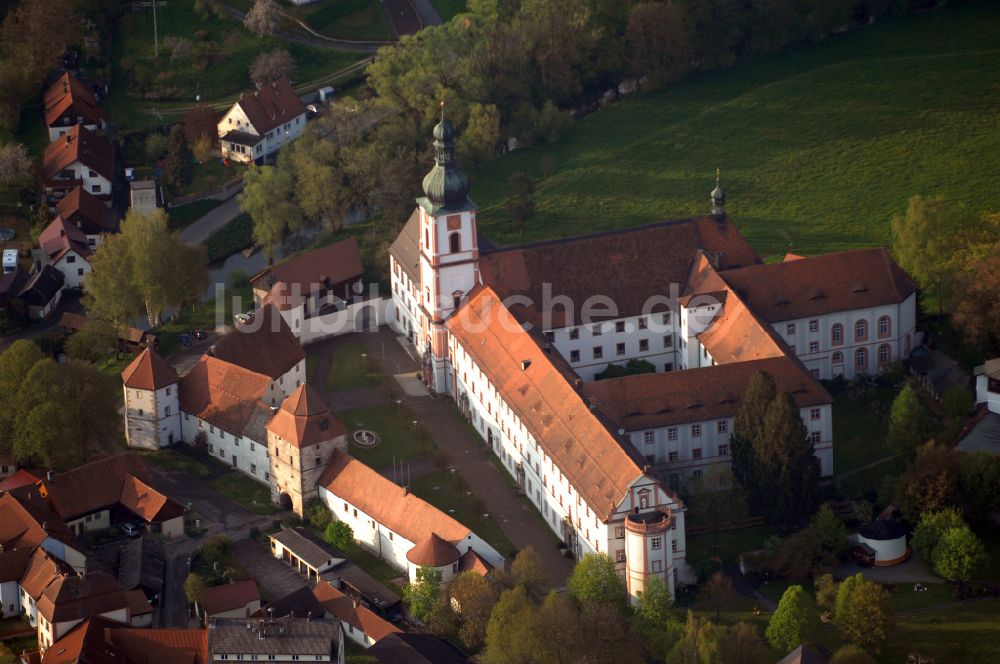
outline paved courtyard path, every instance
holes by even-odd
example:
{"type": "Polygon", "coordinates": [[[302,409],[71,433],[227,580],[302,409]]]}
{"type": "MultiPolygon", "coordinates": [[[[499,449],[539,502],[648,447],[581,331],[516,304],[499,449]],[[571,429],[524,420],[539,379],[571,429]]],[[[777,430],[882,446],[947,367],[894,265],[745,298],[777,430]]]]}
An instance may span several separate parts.
{"type": "MultiPolygon", "coordinates": [[[[447,453],[454,468],[475,494],[483,500],[488,511],[517,550],[531,545],[538,554],[541,564],[556,587],[563,587],[574,563],[563,556],[557,546],[558,540],[526,498],[519,495],[513,480],[494,463],[484,441],[464,419],[451,399],[445,396],[434,398],[426,395],[416,396],[401,388],[395,396],[412,409],[430,432],[438,448],[447,453]]],[[[311,346],[307,350],[317,354],[319,360],[313,376],[313,384],[321,388],[325,382],[333,346],[355,338],[365,347],[369,355],[381,364],[383,373],[390,375],[409,374],[419,369],[417,363],[404,349],[393,332],[383,326],[378,332],[343,337],[311,346]]],[[[387,402],[386,392],[378,387],[333,392],[326,396],[335,410],[387,402]]]]}

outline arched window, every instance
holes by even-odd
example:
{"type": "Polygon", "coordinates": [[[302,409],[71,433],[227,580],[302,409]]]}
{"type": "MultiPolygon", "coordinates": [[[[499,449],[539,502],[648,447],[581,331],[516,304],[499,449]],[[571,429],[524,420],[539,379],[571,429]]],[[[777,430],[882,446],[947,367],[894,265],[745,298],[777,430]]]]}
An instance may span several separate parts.
{"type": "Polygon", "coordinates": [[[831,331],[831,339],[833,344],[838,345],[843,343],[843,325],[838,323],[832,326],[831,331]]]}
{"type": "Polygon", "coordinates": [[[461,249],[461,236],[459,232],[455,232],[450,234],[449,238],[450,250],[451,253],[458,253],[461,249]]]}
{"type": "Polygon", "coordinates": [[[837,365],[842,365],[844,362],[844,357],[842,351],[835,351],[832,355],[832,364],[837,365]]]}
{"type": "Polygon", "coordinates": [[[879,346],[877,358],[878,358],[878,364],[881,368],[885,366],[890,362],[891,358],[891,347],[887,344],[883,344],[879,346]]]}
{"type": "Polygon", "coordinates": [[[860,348],[855,351],[855,365],[857,370],[863,370],[867,368],[867,349],[863,348],[860,348]]]}
{"type": "Polygon", "coordinates": [[[878,319],[877,326],[877,333],[879,338],[889,337],[891,334],[891,320],[889,316],[883,316],[878,319]]]}
{"type": "Polygon", "coordinates": [[[867,322],[863,320],[860,320],[855,323],[855,340],[858,341],[867,340],[867,322]]]}
{"type": "Polygon", "coordinates": [[[430,239],[429,228],[425,228],[425,249],[426,247],[429,251],[430,249],[430,239]]]}

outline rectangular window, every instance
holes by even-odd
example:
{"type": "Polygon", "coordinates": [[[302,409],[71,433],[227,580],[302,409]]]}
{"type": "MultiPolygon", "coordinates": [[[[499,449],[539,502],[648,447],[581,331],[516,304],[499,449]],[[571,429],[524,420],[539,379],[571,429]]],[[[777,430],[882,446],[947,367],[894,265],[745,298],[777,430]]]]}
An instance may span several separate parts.
{"type": "Polygon", "coordinates": [[[572,340],[577,340],[579,337],[579,328],[574,328],[569,331],[569,339],[572,340]]]}
{"type": "Polygon", "coordinates": [[[673,335],[667,335],[663,337],[663,348],[672,348],[673,344],[673,335]]]}
{"type": "Polygon", "coordinates": [[[821,408],[810,408],[810,420],[821,420],[821,408]]]}
{"type": "Polygon", "coordinates": [[[691,433],[692,437],[701,437],[701,424],[691,424],[691,433]]]}
{"type": "Polygon", "coordinates": [[[671,548],[672,552],[676,553],[677,551],[677,541],[672,539],[671,544],[671,548]]]}
{"type": "Polygon", "coordinates": [[[100,193],[101,191],[101,185],[99,184],[94,184],[90,187],[92,188],[92,193],[100,193]]]}
{"type": "Polygon", "coordinates": [[[640,339],[639,344],[639,352],[647,352],[649,349],[649,343],[648,339],[640,339]]]}
{"type": "Polygon", "coordinates": [[[728,420],[721,420],[717,422],[717,433],[726,433],[728,430],[728,420]]]}
{"type": "Polygon", "coordinates": [[[250,468],[252,474],[256,474],[256,466],[255,464],[251,464],[250,468]]]}
{"type": "Polygon", "coordinates": [[[669,362],[664,364],[664,372],[669,372],[673,371],[674,367],[673,362],[669,362]]]}
{"type": "Polygon", "coordinates": [[[678,437],[678,427],[669,427],[667,430],[667,441],[676,441],[678,437]]]}
{"type": "Polygon", "coordinates": [[[615,324],[615,332],[618,333],[623,333],[625,330],[625,322],[623,321],[617,321],[615,324]]]}
{"type": "Polygon", "coordinates": [[[620,563],[625,562],[626,558],[625,549],[615,550],[615,561],[620,563]]]}
{"type": "Polygon", "coordinates": [[[810,432],[809,436],[809,440],[811,444],[816,444],[821,442],[821,432],[810,432]]]}
{"type": "Polygon", "coordinates": [[[66,262],[69,264],[75,263],[76,259],[76,256],[71,254],[66,257],[66,262]]]}
{"type": "Polygon", "coordinates": [[[810,320],[808,324],[808,326],[809,332],[818,332],[819,321],[817,320],[810,320]]]}
{"type": "Polygon", "coordinates": [[[580,360],[580,351],[578,350],[572,350],[570,353],[570,361],[573,362],[579,362],[580,360]]]}
{"type": "Polygon", "coordinates": [[[625,528],[623,527],[616,527],[615,530],[615,535],[616,539],[624,539],[625,535],[625,528]]]}
{"type": "Polygon", "coordinates": [[[603,346],[595,346],[592,351],[593,359],[601,359],[603,356],[603,346]]]}
{"type": "Polygon", "coordinates": [[[620,343],[616,344],[616,355],[619,356],[624,356],[626,352],[625,345],[624,343],[620,343]]]}
{"type": "Polygon", "coordinates": [[[718,447],[718,456],[729,456],[729,444],[720,444],[718,447]]]}
{"type": "Polygon", "coordinates": [[[668,455],[668,461],[670,462],[674,462],[678,461],[679,457],[679,456],[678,452],[674,451],[670,451],[668,455]]]}
{"type": "Polygon", "coordinates": [[[662,547],[662,538],[658,537],[651,539],[651,548],[654,550],[660,550],[662,547]]]}
{"type": "Polygon", "coordinates": [[[655,431],[647,431],[643,433],[644,439],[644,444],[650,445],[655,442],[655,431]]]}
{"type": "Polygon", "coordinates": [[[550,331],[545,331],[544,335],[547,341],[551,342],[554,341],[554,332],[550,331]]]}
{"type": "Polygon", "coordinates": [[[647,329],[648,325],[647,320],[645,317],[640,317],[638,320],[638,328],[639,330],[643,330],[647,329]]]}
{"type": "Polygon", "coordinates": [[[601,336],[603,333],[602,324],[594,324],[591,329],[592,336],[601,336]]]}
{"type": "Polygon", "coordinates": [[[811,353],[815,353],[819,352],[819,343],[814,341],[809,343],[809,352],[811,353]]]}
{"type": "Polygon", "coordinates": [[[702,457],[702,448],[693,448],[692,451],[692,458],[696,460],[700,460],[702,457]]]}
{"type": "Polygon", "coordinates": [[[786,334],[789,335],[794,335],[796,330],[796,327],[794,323],[791,323],[786,325],[786,334]]]}
{"type": "Polygon", "coordinates": [[[170,406],[166,406],[165,409],[165,416],[170,416],[171,412],[171,408],[170,406]]]}

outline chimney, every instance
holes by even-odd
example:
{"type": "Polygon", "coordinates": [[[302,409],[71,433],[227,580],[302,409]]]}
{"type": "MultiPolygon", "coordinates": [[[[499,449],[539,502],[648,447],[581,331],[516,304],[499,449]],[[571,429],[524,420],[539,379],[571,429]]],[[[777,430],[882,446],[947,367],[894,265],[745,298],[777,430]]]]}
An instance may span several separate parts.
{"type": "Polygon", "coordinates": [[[408,495],[409,491],[408,486],[403,486],[403,495],[406,496],[408,495]]]}
{"type": "Polygon", "coordinates": [[[717,269],[725,269],[725,259],[726,251],[718,251],[715,255],[715,261],[717,269]]]}

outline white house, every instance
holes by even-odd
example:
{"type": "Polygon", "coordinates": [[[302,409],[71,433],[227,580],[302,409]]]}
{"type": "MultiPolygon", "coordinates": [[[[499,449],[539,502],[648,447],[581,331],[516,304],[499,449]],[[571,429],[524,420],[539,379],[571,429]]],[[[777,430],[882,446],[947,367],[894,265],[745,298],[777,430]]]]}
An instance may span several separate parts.
{"type": "Polygon", "coordinates": [[[126,427],[126,440],[129,447],[148,449],[156,449],[169,446],[181,440],[181,418],[177,384],[179,380],[176,372],[154,349],[146,348],[122,371],[126,427]]]}
{"type": "Polygon", "coordinates": [[[45,149],[42,167],[43,182],[50,207],[54,207],[58,201],[73,189],[79,186],[99,199],[107,206],[111,205],[112,186],[116,177],[116,163],[114,146],[109,140],[87,129],[82,125],[73,125],[67,134],[52,142],[45,149]]]}
{"type": "Polygon", "coordinates": [[[260,163],[273,154],[283,145],[301,135],[306,126],[306,108],[294,91],[287,76],[265,85],[251,94],[242,95],[218,123],[217,128],[223,157],[242,162],[256,161],[260,163]]]}
{"type": "Polygon", "coordinates": [[[50,141],[54,141],[66,135],[74,125],[83,125],[87,130],[94,131],[107,128],[107,117],[104,111],[100,108],[93,92],[87,85],[66,72],[47,89],[43,97],[46,123],[48,127],[50,141]]]}
{"type": "Polygon", "coordinates": [[[333,453],[319,482],[319,497],[331,511],[334,518],[349,525],[357,542],[389,564],[404,572],[413,580],[419,567],[431,567],[440,571],[445,582],[460,572],[459,561],[463,554],[472,551],[492,566],[503,568],[504,557],[467,527],[359,461],[338,450],[333,453]]]}
{"type": "Polygon", "coordinates": [[[991,413],[1000,415],[1000,357],[988,361],[975,369],[976,389],[976,403],[985,404],[987,409],[991,413]]]}
{"type": "Polygon", "coordinates": [[[92,252],[86,235],[78,228],[66,222],[58,215],[42,232],[38,238],[38,243],[48,264],[62,273],[64,277],[64,286],[70,288],[82,288],[86,275],[91,272],[90,259],[92,252]]]}

